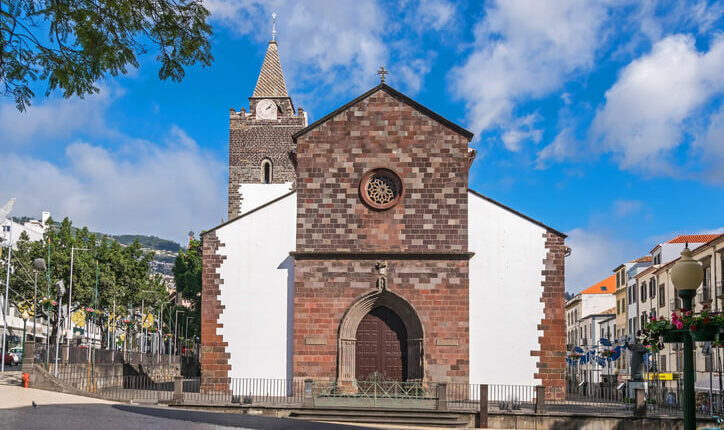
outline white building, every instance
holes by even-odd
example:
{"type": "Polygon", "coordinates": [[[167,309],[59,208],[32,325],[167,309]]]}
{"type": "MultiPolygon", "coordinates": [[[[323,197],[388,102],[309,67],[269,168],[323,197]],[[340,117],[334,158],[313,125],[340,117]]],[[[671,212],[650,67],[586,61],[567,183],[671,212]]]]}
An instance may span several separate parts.
{"type": "Polygon", "coordinates": [[[2,225],[3,227],[0,231],[0,242],[3,243],[3,246],[7,246],[8,240],[11,240],[11,244],[14,248],[23,233],[28,235],[30,241],[37,241],[42,240],[46,227],[46,223],[50,216],[50,212],[44,211],[42,213],[41,220],[30,220],[23,223],[24,224],[18,223],[8,218],[2,225]]]}
{"type": "Polygon", "coordinates": [[[202,390],[227,386],[229,378],[319,379],[348,385],[378,372],[393,380],[562,386],[564,359],[559,339],[563,337],[565,235],[504,205],[468,188],[468,173],[475,157],[468,144],[473,135],[383,83],[305,128],[287,95],[275,42],[271,42],[248,110],[230,114],[230,221],[204,232],[201,354],[202,390]]]}

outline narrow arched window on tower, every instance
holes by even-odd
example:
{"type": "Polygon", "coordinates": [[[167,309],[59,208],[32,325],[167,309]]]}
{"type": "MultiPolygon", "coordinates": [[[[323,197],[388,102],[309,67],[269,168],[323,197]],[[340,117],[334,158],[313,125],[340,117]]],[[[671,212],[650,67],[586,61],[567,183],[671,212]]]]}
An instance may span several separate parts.
{"type": "Polygon", "coordinates": [[[265,184],[270,184],[272,181],[272,166],[271,161],[267,159],[262,162],[262,182],[265,184]]]}

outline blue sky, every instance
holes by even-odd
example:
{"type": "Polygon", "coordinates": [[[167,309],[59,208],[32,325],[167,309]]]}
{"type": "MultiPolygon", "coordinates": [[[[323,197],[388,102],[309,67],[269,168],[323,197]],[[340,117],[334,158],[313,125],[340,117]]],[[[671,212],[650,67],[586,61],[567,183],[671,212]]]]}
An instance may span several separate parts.
{"type": "MultiPolygon", "coordinates": [[[[376,68],[384,64],[391,72],[387,82],[438,113],[473,131],[478,155],[471,173],[471,187],[570,235],[573,254],[567,261],[567,290],[575,292],[609,275],[617,264],[646,254],[655,244],[679,233],[724,231],[724,8],[718,1],[523,0],[454,2],[445,0],[265,1],[207,0],[206,5],[212,11],[214,65],[189,69],[183,83],[159,82],[153,52],[141,58],[141,67],[128,75],[100,82],[102,92],[84,99],[38,98],[26,113],[17,113],[11,99],[0,99],[0,146],[5,162],[0,170],[0,201],[17,196],[16,215],[38,216],[41,210],[51,210],[56,217],[70,216],[76,224],[107,232],[154,234],[183,241],[189,229],[198,232],[219,223],[226,213],[228,138],[228,109],[247,106],[271,32],[271,12],[277,11],[279,49],[288,88],[297,106],[305,107],[313,121],[377,84],[376,68]]],[[[44,94],[44,83],[37,84],[37,94],[44,94]]]]}

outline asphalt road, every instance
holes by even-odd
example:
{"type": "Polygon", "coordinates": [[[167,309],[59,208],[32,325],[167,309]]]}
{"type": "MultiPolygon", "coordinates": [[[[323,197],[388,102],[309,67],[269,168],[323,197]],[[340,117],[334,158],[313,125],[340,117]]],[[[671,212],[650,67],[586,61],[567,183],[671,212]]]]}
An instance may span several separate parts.
{"type": "Polygon", "coordinates": [[[226,429],[235,428],[261,430],[309,430],[313,429],[324,430],[345,430],[362,429],[362,427],[301,421],[297,420],[245,415],[181,410],[164,407],[149,407],[120,404],[52,404],[0,410],[0,428],[13,430],[26,429],[32,430],[99,428],[103,430],[118,429],[167,429],[171,428],[180,430],[191,429],[226,429]]]}

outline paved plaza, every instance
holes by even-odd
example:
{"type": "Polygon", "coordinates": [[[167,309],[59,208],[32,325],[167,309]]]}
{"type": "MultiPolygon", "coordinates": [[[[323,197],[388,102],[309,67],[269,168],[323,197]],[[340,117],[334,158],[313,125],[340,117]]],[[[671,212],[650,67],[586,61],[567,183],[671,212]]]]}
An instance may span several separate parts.
{"type": "MultiPolygon", "coordinates": [[[[25,389],[20,386],[20,372],[0,372],[0,427],[11,429],[43,430],[51,428],[60,430],[83,428],[91,425],[100,424],[109,429],[170,429],[178,430],[195,429],[221,429],[280,430],[294,429],[303,430],[349,430],[369,428],[342,424],[333,424],[235,414],[193,411],[153,406],[142,406],[113,402],[92,398],[29,388],[25,389]],[[34,401],[38,407],[32,407],[34,401]]],[[[402,427],[385,426],[390,429],[402,427]]]]}

